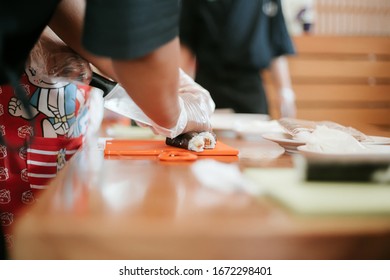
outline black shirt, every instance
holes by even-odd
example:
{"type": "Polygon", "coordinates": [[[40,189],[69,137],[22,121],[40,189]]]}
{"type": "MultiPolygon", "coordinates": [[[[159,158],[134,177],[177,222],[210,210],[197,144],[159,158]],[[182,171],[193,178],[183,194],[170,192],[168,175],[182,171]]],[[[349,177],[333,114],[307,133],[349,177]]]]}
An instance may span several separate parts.
{"type": "MultiPolygon", "coordinates": [[[[83,38],[83,43],[88,50],[95,54],[118,59],[131,59],[145,55],[171,40],[178,34],[179,5],[178,0],[87,0],[85,23],[83,38]]],[[[12,0],[2,2],[0,10],[0,85],[8,82],[7,76],[11,73],[19,76],[24,70],[24,65],[29,52],[38,39],[44,28],[48,23],[60,0],[12,0]]]]}
{"type": "Polygon", "coordinates": [[[181,43],[189,47],[197,58],[197,64],[196,81],[209,90],[218,108],[233,108],[236,112],[245,113],[269,113],[259,71],[268,67],[273,58],[282,55],[294,53],[294,48],[285,24],[280,0],[181,0],[180,35],[181,43]]]}
{"type": "Polygon", "coordinates": [[[2,1],[0,11],[0,84],[8,83],[11,74],[15,80],[24,70],[26,60],[30,51],[36,42],[42,31],[50,20],[51,16],[60,0],[13,0],[9,1],[2,1]]]}
{"type": "Polygon", "coordinates": [[[171,40],[178,35],[179,8],[179,4],[178,0],[91,0],[87,2],[86,17],[83,42],[87,49],[96,54],[106,56],[117,59],[129,59],[139,57],[145,55],[171,40]]]}

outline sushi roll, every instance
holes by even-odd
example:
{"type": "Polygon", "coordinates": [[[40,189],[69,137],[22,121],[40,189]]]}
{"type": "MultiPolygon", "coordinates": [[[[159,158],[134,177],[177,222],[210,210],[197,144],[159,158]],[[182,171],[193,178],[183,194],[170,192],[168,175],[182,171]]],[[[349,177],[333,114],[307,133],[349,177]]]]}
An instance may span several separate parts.
{"type": "Polygon", "coordinates": [[[199,133],[195,132],[188,132],[183,134],[182,134],[174,138],[171,138],[167,137],[165,142],[168,145],[185,149],[197,152],[200,152],[204,150],[205,145],[205,141],[203,136],[199,135],[199,133]]]}
{"type": "Polygon", "coordinates": [[[198,133],[199,132],[188,132],[180,135],[174,138],[166,138],[166,144],[172,146],[181,148],[197,152],[201,152],[205,149],[215,149],[217,139],[215,133],[206,131],[198,133]]]}
{"type": "Polygon", "coordinates": [[[206,132],[203,132],[199,133],[199,136],[203,137],[204,141],[204,148],[207,149],[214,149],[216,145],[217,137],[216,139],[216,134],[212,132],[204,131],[206,132]]]}

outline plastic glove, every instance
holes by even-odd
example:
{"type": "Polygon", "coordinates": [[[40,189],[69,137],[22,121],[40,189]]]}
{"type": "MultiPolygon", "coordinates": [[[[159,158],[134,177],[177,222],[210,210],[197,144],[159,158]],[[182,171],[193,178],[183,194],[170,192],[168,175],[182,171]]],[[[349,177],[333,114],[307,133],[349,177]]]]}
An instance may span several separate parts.
{"type": "Polygon", "coordinates": [[[175,126],[171,128],[165,128],[160,126],[154,122],[147,116],[144,113],[118,83],[110,93],[105,96],[105,107],[108,109],[132,119],[139,125],[143,127],[148,127],[155,133],[166,137],[173,138],[181,134],[191,131],[211,131],[212,127],[211,126],[210,118],[215,109],[215,104],[207,90],[206,90],[198,84],[190,77],[181,70],[180,69],[179,101],[181,112],[177,122],[175,126]]]}
{"type": "Polygon", "coordinates": [[[296,112],[295,95],[294,91],[290,88],[281,88],[279,92],[280,102],[280,110],[281,118],[286,117],[295,118],[296,116],[296,112]]]}
{"type": "Polygon", "coordinates": [[[181,106],[182,112],[185,111],[187,115],[187,123],[183,131],[179,134],[191,131],[211,131],[212,129],[211,125],[210,118],[215,109],[215,104],[211,97],[209,92],[198,84],[189,76],[185,72],[180,69],[179,99],[183,101],[181,106]]]}
{"type": "Polygon", "coordinates": [[[87,84],[90,82],[92,75],[92,71],[88,61],[84,59],[70,48],[61,42],[42,36],[34,46],[29,55],[26,65],[26,70],[36,72],[35,76],[37,76],[41,79],[46,77],[49,80],[63,79],[73,81],[78,81],[87,84]]]}

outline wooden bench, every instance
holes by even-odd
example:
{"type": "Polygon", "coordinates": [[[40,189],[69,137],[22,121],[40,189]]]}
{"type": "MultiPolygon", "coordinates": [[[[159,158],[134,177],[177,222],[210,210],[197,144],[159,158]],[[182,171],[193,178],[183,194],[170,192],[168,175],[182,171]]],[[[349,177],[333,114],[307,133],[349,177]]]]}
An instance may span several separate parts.
{"type": "MultiPolygon", "coordinates": [[[[289,57],[289,65],[293,86],[297,100],[297,117],[302,119],[319,120],[331,120],[342,124],[360,128],[368,125],[372,125],[390,130],[390,37],[357,37],[317,36],[298,36],[293,38],[297,52],[295,56],[289,57]]],[[[265,73],[264,78],[270,104],[270,113],[272,118],[279,118],[278,103],[270,78],[269,73],[265,73]]]]}

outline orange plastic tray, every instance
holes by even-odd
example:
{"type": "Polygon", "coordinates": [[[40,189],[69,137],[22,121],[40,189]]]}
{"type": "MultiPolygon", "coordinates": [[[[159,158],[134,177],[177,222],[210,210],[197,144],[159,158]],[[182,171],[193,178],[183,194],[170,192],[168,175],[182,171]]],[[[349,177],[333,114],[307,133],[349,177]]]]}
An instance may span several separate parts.
{"type": "Polygon", "coordinates": [[[237,156],[239,152],[238,150],[220,141],[218,141],[214,149],[206,149],[201,152],[195,152],[180,148],[170,146],[165,144],[165,140],[134,140],[114,139],[112,140],[107,140],[104,151],[105,155],[137,156],[157,156],[164,152],[171,151],[178,151],[182,152],[185,151],[196,154],[198,156],[237,156]]]}

